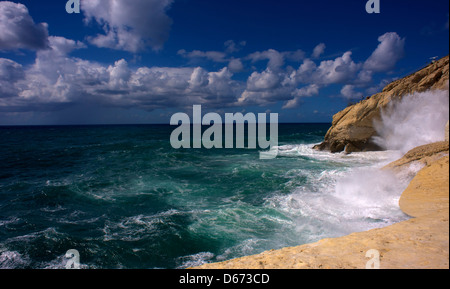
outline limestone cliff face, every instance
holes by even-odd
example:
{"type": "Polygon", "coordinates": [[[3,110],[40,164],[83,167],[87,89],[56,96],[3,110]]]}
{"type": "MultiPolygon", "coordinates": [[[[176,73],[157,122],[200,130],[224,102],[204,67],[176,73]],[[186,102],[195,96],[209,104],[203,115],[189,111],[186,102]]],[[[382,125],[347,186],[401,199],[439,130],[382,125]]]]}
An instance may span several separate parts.
{"type": "Polygon", "coordinates": [[[381,93],[376,94],[369,98],[349,107],[333,116],[332,126],[328,132],[323,143],[315,147],[315,149],[324,150],[328,150],[332,152],[340,152],[345,151],[349,153],[353,152],[381,150],[381,148],[371,141],[372,137],[376,135],[376,131],[374,127],[374,120],[379,120],[381,116],[381,111],[392,101],[399,100],[404,96],[416,92],[423,92],[428,90],[441,89],[448,89],[449,71],[449,55],[411,75],[391,83],[385,87],[381,93]]]}

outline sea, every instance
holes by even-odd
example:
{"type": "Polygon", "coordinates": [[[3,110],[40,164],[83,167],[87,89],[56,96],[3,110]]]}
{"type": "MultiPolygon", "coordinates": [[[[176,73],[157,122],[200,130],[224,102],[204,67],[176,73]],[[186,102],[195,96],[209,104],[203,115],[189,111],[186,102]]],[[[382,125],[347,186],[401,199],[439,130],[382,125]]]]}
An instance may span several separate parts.
{"type": "Polygon", "coordinates": [[[379,169],[399,156],[395,151],[334,154],[313,150],[313,146],[322,141],[331,124],[279,124],[279,155],[273,159],[260,159],[260,149],[173,149],[170,143],[170,136],[175,127],[167,125],[50,126],[0,127],[0,269],[62,269],[68,264],[66,254],[70,249],[79,252],[80,267],[90,269],[180,269],[259,253],[269,250],[315,242],[323,238],[338,237],[352,233],[387,226],[410,218],[399,209],[398,201],[417,168],[411,168],[411,172],[399,175],[379,169]]]}

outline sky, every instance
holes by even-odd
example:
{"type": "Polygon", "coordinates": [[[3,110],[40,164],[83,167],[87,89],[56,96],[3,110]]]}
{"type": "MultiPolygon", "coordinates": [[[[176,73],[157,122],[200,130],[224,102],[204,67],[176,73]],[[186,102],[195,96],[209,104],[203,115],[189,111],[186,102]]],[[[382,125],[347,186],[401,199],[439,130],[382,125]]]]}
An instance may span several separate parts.
{"type": "Polygon", "coordinates": [[[386,84],[405,76],[427,65],[432,57],[440,58],[449,54],[449,2],[445,0],[380,0],[380,13],[366,13],[366,0],[257,0],[81,0],[81,13],[66,13],[66,0],[25,0],[21,1],[0,1],[0,125],[138,124],[169,123],[171,116],[178,112],[192,113],[192,105],[202,105],[202,113],[279,113],[279,122],[292,123],[332,122],[332,116],[350,104],[381,91],[386,84]]]}

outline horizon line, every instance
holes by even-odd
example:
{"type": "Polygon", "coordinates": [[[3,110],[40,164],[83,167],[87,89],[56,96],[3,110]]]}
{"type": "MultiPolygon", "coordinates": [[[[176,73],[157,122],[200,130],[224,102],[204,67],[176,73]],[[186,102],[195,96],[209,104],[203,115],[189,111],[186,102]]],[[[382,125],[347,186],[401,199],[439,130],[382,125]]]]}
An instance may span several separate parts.
{"type": "MultiPolygon", "coordinates": [[[[10,125],[6,125],[0,124],[0,128],[11,127],[68,127],[72,126],[72,127],[76,126],[80,127],[81,126],[137,126],[156,125],[173,126],[175,127],[177,125],[170,125],[170,123],[138,123],[122,124],[119,123],[115,124],[22,124],[16,125],[12,124],[10,125]]],[[[331,122],[280,122],[277,124],[331,124],[331,122]]],[[[222,125],[225,124],[232,124],[230,123],[222,123],[222,125]]],[[[198,125],[197,123],[193,123],[190,125],[194,125],[194,124],[198,125]]],[[[204,126],[209,126],[207,125],[201,125],[204,126]]]]}

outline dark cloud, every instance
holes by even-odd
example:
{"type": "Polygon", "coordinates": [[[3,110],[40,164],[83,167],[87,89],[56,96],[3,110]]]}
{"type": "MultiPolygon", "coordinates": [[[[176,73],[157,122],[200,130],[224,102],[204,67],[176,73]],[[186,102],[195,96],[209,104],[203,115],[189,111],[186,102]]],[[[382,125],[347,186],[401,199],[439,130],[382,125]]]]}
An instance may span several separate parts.
{"type": "Polygon", "coordinates": [[[22,65],[19,64],[13,61],[8,59],[0,58],[0,98],[4,98],[16,96],[19,92],[19,90],[15,84],[20,80],[25,79],[25,74],[22,65]]]}
{"type": "Polygon", "coordinates": [[[5,1],[0,1],[0,50],[9,50],[26,49],[35,50],[46,49],[48,46],[48,27],[46,23],[36,24],[28,13],[28,9],[22,4],[5,1]]]}

